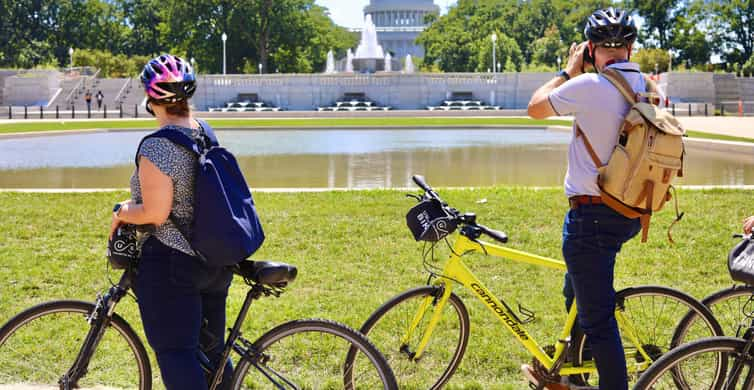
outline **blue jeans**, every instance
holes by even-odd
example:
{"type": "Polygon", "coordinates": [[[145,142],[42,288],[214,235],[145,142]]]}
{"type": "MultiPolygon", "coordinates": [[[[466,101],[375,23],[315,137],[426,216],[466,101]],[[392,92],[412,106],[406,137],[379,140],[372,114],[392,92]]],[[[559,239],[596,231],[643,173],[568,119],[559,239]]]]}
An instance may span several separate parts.
{"type": "MultiPolygon", "coordinates": [[[[204,352],[210,361],[217,362],[220,358],[224,346],[225,320],[225,308],[228,289],[232,280],[232,272],[224,268],[209,268],[204,266],[199,259],[167,246],[151,236],[143,245],[134,288],[147,340],[155,352],[163,381],[167,389],[194,390],[207,390],[207,379],[200,363],[200,343],[205,344],[208,335],[201,336],[202,325],[206,320],[206,329],[217,342],[204,352]]],[[[229,386],[233,366],[227,361],[221,388],[229,386]]]]}
{"type": "Polygon", "coordinates": [[[637,234],[641,228],[639,220],[626,218],[605,205],[584,205],[569,211],[565,218],[563,230],[563,254],[568,270],[565,279],[564,292],[567,308],[571,305],[575,296],[578,309],[578,324],[585,333],[600,376],[600,390],[627,390],[627,379],[626,362],[614,313],[616,303],[615,292],[613,285],[615,259],[623,244],[637,234]]]}

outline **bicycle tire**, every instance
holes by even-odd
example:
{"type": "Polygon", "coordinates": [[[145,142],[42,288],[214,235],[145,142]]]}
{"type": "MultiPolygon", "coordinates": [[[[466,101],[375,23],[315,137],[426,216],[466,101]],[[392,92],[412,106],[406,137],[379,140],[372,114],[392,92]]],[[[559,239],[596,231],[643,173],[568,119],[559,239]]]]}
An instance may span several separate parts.
{"type": "Polygon", "coordinates": [[[383,353],[391,366],[402,389],[439,389],[451,378],[461,361],[467,346],[470,330],[470,323],[467,309],[459,297],[452,292],[448,301],[451,310],[447,310],[436,328],[422,356],[417,361],[412,354],[423,333],[422,328],[431,317],[431,311],[422,316],[421,321],[408,345],[402,345],[403,329],[407,328],[424,299],[431,299],[433,303],[443,294],[443,288],[436,286],[423,286],[408,290],[394,297],[375,310],[360,329],[383,353]],[[442,371],[436,380],[434,374],[438,369],[442,371]]]}
{"type": "MultiPolygon", "coordinates": [[[[754,286],[744,285],[734,285],[734,286],[715,292],[702,299],[702,303],[709,308],[723,329],[724,335],[729,336],[736,336],[740,324],[747,328],[749,323],[743,312],[744,307],[754,295],[754,286]]],[[[687,326],[695,320],[695,313],[689,313],[678,326],[678,334],[685,334],[687,326]]],[[[750,309],[754,309],[753,305],[750,309]]]]}
{"type": "Polygon", "coordinates": [[[288,322],[277,326],[264,334],[252,344],[249,355],[243,356],[234,374],[231,388],[236,390],[245,389],[287,388],[296,389],[326,389],[343,388],[348,390],[373,389],[397,390],[398,388],[393,372],[383,355],[365,336],[350,327],[330,320],[309,319],[288,322]],[[345,356],[352,348],[359,351],[358,356],[351,365],[344,365],[345,356]],[[254,364],[261,366],[270,373],[277,373],[277,384],[284,387],[277,387],[254,364]]]}
{"type": "MultiPolygon", "coordinates": [[[[0,328],[0,383],[13,385],[24,384],[59,386],[58,381],[74,363],[90,329],[86,317],[94,311],[95,305],[88,302],[68,300],[58,300],[40,304],[23,311],[12,318],[0,328]]],[[[76,382],[78,386],[88,388],[100,386],[120,388],[137,388],[143,390],[151,389],[152,375],[148,356],[143,344],[129,324],[117,314],[113,314],[109,327],[116,330],[106,329],[90,361],[87,373],[76,382]]]]}
{"type": "Polygon", "coordinates": [[[721,389],[725,383],[728,369],[733,367],[733,357],[743,350],[747,340],[726,336],[700,339],[680,346],[666,354],[659,359],[643,373],[635,385],[634,390],[688,389],[692,387],[678,385],[678,373],[683,372],[685,377],[694,376],[694,389],[721,389]],[[696,359],[695,364],[689,364],[692,359],[696,359]],[[698,358],[704,354],[706,355],[704,360],[698,358]],[[709,369],[714,371],[708,374],[709,369]]]}
{"type": "MultiPolygon", "coordinates": [[[[616,300],[623,303],[623,313],[633,324],[636,332],[646,331],[636,335],[641,339],[642,346],[652,360],[656,360],[675,347],[690,340],[713,336],[722,336],[722,329],[708,308],[689,295],[674,289],[662,286],[640,286],[626,288],[616,293],[616,300]],[[677,333],[678,324],[692,311],[697,319],[684,335],[677,333]],[[660,298],[665,299],[664,303],[656,303],[660,298]]],[[[586,350],[586,336],[580,331],[573,336],[570,360],[577,366],[590,359],[586,350]]],[[[640,363],[645,359],[624,335],[624,329],[620,330],[626,352],[627,364],[640,363]]],[[[584,374],[571,376],[571,382],[581,386],[597,385],[598,377],[584,374]]],[[[637,381],[639,373],[629,373],[629,383],[637,381]]]]}

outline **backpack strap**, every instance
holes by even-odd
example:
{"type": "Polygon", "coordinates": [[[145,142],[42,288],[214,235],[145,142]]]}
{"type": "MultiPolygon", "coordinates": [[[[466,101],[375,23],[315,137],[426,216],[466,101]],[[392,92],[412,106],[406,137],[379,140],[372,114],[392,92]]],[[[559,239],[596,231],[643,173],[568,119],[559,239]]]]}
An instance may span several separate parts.
{"type": "Polygon", "coordinates": [[[576,136],[582,138],[585,146],[591,158],[595,165],[595,167],[599,169],[603,165],[597,154],[593,148],[586,135],[576,122],[576,136]]]}
{"type": "Polygon", "coordinates": [[[135,158],[136,165],[138,168],[138,153],[142,145],[147,139],[154,138],[165,138],[176,144],[177,144],[199,155],[201,154],[199,147],[192,138],[178,131],[163,129],[161,129],[146,136],[140,141],[135,158]]]}
{"type": "Polygon", "coordinates": [[[612,84],[616,87],[630,105],[635,105],[638,101],[636,94],[630,85],[620,72],[612,68],[608,68],[600,74],[608,80],[612,84]]]}
{"type": "Polygon", "coordinates": [[[217,138],[212,127],[205,121],[201,119],[195,118],[194,119],[204,131],[205,134],[211,146],[220,146],[217,138]]]}

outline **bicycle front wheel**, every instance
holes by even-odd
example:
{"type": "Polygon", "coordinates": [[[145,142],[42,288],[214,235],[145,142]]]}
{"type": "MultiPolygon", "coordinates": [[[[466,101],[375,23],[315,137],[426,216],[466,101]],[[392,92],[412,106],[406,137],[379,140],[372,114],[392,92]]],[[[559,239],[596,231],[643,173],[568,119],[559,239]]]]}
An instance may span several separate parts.
{"type": "MultiPolygon", "coordinates": [[[[619,323],[621,336],[628,366],[630,383],[634,383],[642,372],[637,368],[646,365],[647,358],[653,362],[673,348],[683,343],[701,338],[722,335],[722,329],[709,310],[694,298],[680,291],[660,286],[629,287],[616,293],[617,305],[616,314],[622,317],[624,323],[619,323]],[[676,331],[678,324],[690,313],[694,313],[695,320],[689,324],[685,334],[679,335],[676,331]]],[[[574,345],[572,349],[574,365],[581,365],[584,361],[591,360],[591,354],[586,336],[581,332],[574,339],[574,345]]],[[[597,386],[598,376],[580,375],[570,379],[578,384],[597,386]]]]}
{"type": "Polygon", "coordinates": [[[396,296],[378,308],[367,320],[360,330],[382,351],[393,369],[401,389],[414,389],[419,390],[438,389],[448,381],[460,363],[467,345],[470,329],[468,312],[460,298],[452,292],[446,306],[440,314],[439,321],[420,356],[416,355],[418,346],[425,334],[430,320],[438,309],[438,301],[443,294],[443,288],[436,286],[424,286],[406,291],[396,296]]]}
{"type": "Polygon", "coordinates": [[[751,375],[751,362],[745,360],[741,354],[746,344],[746,340],[730,337],[712,337],[698,340],[681,346],[673,350],[658,360],[647,370],[641,376],[633,390],[693,389],[724,389],[728,390],[743,389],[751,389],[751,375]]]}
{"type": "MultiPolygon", "coordinates": [[[[91,328],[87,319],[94,310],[94,304],[80,301],[52,301],[32,307],[18,314],[0,328],[0,384],[17,386],[30,385],[48,388],[60,388],[61,382],[75,362],[91,328]]],[[[143,344],[127,322],[115,313],[109,327],[105,330],[99,343],[91,356],[86,372],[72,384],[71,388],[104,388],[151,389],[151,370],[148,357],[143,344]]]]}
{"type": "Polygon", "coordinates": [[[382,354],[360,333],[342,324],[326,320],[313,319],[293,321],[277,326],[263,335],[251,345],[236,369],[233,380],[233,389],[341,389],[351,390],[372,389],[398,390],[393,372],[382,354]],[[343,365],[350,350],[357,351],[351,364],[343,365]]]}

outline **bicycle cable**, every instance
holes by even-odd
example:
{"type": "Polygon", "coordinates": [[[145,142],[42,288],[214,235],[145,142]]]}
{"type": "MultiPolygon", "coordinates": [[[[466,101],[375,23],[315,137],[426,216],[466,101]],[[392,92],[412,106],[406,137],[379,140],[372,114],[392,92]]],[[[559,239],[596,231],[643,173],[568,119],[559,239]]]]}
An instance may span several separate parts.
{"type": "MultiPolygon", "coordinates": [[[[749,320],[754,320],[754,294],[752,294],[744,304],[741,308],[741,311],[745,318],[749,320]]],[[[742,337],[741,331],[744,331],[753,325],[754,325],[754,321],[752,321],[752,325],[748,325],[744,322],[740,323],[736,332],[736,337],[742,337]]]]}

